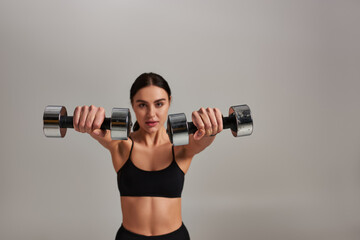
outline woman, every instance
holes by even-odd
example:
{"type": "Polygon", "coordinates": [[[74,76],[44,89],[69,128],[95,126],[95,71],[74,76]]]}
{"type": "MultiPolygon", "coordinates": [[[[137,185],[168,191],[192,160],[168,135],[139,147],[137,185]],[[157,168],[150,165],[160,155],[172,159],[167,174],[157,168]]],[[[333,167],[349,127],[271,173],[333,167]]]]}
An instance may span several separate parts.
{"type": "Polygon", "coordinates": [[[189,144],[184,146],[172,146],[164,126],[167,120],[167,116],[171,101],[171,91],[167,83],[160,75],[153,73],[144,73],[137,78],[131,87],[130,94],[131,103],[136,116],[137,121],[134,126],[134,130],[128,140],[112,140],[109,130],[101,130],[100,127],[105,117],[104,108],[92,106],[77,107],[74,112],[74,129],[83,133],[87,132],[102,145],[110,151],[113,164],[118,176],[118,185],[121,197],[121,205],[123,221],[116,235],[116,240],[130,240],[157,239],[186,240],[190,239],[189,234],[182,220],[181,213],[181,194],[183,187],[184,177],[194,156],[202,151],[214,141],[216,134],[222,131],[222,116],[220,111],[216,108],[201,109],[192,113],[192,120],[198,131],[189,136],[189,144]]]}

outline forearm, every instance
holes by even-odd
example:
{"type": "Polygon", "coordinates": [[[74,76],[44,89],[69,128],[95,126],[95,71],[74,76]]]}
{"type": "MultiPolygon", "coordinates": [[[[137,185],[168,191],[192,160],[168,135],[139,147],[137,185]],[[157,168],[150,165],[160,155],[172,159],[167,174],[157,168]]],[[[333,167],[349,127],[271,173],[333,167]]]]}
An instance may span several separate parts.
{"type": "Polygon", "coordinates": [[[205,136],[200,139],[201,140],[196,140],[194,137],[194,135],[190,135],[189,140],[189,144],[184,147],[187,153],[187,155],[189,155],[193,156],[203,151],[204,150],[213,143],[216,137],[217,136],[205,136]]]}
{"type": "Polygon", "coordinates": [[[90,136],[96,140],[104,147],[109,150],[111,150],[117,144],[118,140],[113,140],[111,139],[111,135],[110,130],[106,130],[106,132],[104,136],[100,136],[95,134],[96,133],[91,133],[90,136]]]}

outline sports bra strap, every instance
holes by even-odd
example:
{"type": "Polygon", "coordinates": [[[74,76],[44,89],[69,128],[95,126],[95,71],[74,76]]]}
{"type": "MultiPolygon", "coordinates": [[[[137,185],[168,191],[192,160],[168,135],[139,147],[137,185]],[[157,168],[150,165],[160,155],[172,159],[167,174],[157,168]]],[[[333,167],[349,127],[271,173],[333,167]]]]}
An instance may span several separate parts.
{"type": "Polygon", "coordinates": [[[172,149],[173,161],[175,161],[174,147],[174,145],[172,145],[172,149]]]}
{"type": "Polygon", "coordinates": [[[133,139],[129,136],[130,140],[131,138],[132,144],[129,156],[130,159],[131,154],[133,149],[134,143],[133,139]]]}

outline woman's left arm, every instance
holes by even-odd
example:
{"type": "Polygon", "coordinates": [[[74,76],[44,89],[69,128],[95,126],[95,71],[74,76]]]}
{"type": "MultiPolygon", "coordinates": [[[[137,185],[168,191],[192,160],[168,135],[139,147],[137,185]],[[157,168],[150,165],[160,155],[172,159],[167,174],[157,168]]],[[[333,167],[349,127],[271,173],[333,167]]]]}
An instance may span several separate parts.
{"type": "Polygon", "coordinates": [[[215,135],[223,130],[222,114],[218,108],[200,108],[199,110],[192,113],[192,120],[194,124],[198,130],[193,134],[189,135],[189,144],[184,146],[185,154],[190,157],[194,156],[202,151],[212,143],[215,139],[215,135]]]}

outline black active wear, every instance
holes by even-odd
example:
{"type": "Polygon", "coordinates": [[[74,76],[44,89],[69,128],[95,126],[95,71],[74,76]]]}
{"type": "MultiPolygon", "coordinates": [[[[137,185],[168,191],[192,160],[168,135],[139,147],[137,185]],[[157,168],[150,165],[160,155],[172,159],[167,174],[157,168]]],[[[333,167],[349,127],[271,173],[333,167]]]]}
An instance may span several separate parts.
{"type": "Polygon", "coordinates": [[[152,236],[148,236],[135,233],[128,230],[122,225],[121,226],[118,231],[116,235],[116,239],[114,240],[190,240],[190,237],[187,229],[184,224],[183,222],[182,225],[176,230],[169,233],[160,235],[152,236]]]}
{"type": "MultiPolygon", "coordinates": [[[[125,164],[121,167],[117,173],[117,178],[118,188],[121,196],[148,196],[157,197],[176,198],[180,199],[184,183],[185,173],[180,168],[175,160],[174,151],[174,146],[172,149],[173,160],[169,166],[163,169],[155,171],[149,171],[141,169],[135,166],[131,159],[131,155],[134,144],[134,142],[131,138],[132,144],[129,157],[125,164]]],[[[191,240],[187,229],[183,222],[182,225],[175,231],[165,234],[153,236],[147,236],[135,233],[128,230],[121,224],[121,225],[116,235],[116,240],[191,240]]]]}
{"type": "Polygon", "coordinates": [[[169,166],[161,170],[153,171],[149,171],[143,170],[135,166],[131,159],[131,154],[134,144],[133,139],[129,157],[125,164],[121,167],[117,173],[117,177],[118,187],[121,196],[151,196],[173,198],[177,198],[181,197],[181,195],[184,183],[184,179],[185,175],[178,165],[175,160],[174,153],[174,147],[172,147],[173,159],[169,166]]]}

